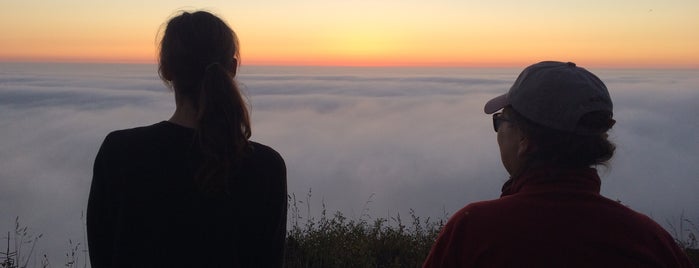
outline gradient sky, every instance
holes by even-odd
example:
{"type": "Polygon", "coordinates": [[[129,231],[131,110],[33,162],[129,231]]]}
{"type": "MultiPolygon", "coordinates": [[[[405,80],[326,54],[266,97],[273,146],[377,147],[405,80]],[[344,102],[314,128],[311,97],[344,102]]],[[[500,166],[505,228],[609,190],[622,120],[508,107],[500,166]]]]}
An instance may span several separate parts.
{"type": "Polygon", "coordinates": [[[256,65],[356,65],[489,66],[522,66],[537,61],[550,59],[575,61],[582,65],[606,67],[654,67],[699,68],[699,0],[528,0],[500,0],[486,1],[452,0],[423,1],[411,0],[370,0],[348,1],[309,0],[238,1],[150,1],[132,0],[110,1],[76,1],[1,0],[0,5],[0,61],[155,62],[157,35],[164,22],[178,10],[207,9],[223,17],[234,29],[241,39],[243,64],[256,65]]]}

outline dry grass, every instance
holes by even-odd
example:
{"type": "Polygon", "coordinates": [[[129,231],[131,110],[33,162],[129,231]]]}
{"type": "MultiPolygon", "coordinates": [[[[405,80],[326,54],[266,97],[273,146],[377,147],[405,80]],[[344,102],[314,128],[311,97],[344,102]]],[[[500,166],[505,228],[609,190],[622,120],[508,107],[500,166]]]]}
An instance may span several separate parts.
{"type": "Polygon", "coordinates": [[[348,219],[340,211],[328,216],[324,203],[319,220],[308,216],[303,222],[299,209],[298,204],[306,204],[310,216],[310,191],[305,202],[297,200],[293,194],[290,199],[290,213],[291,225],[287,237],[285,260],[287,267],[293,268],[298,267],[421,267],[421,266],[445,221],[443,218],[433,222],[430,218],[423,219],[416,215],[412,209],[410,213],[410,223],[405,226],[399,214],[389,219],[380,218],[369,220],[367,207],[359,219],[348,219]]]}
{"type": "MultiPolygon", "coordinates": [[[[340,212],[328,215],[323,202],[318,219],[311,217],[310,199],[311,191],[303,200],[297,200],[294,194],[290,196],[289,220],[290,224],[287,236],[285,258],[286,267],[292,268],[301,267],[305,268],[324,267],[420,267],[447,218],[446,213],[441,219],[420,218],[412,209],[409,213],[409,223],[404,223],[399,214],[386,218],[370,219],[368,206],[372,198],[366,203],[360,219],[349,219],[340,212]],[[300,207],[305,207],[306,217],[301,216],[300,207]]],[[[27,227],[22,225],[16,217],[14,232],[7,232],[7,236],[2,237],[0,247],[0,264],[1,268],[52,267],[45,253],[36,253],[35,248],[42,234],[33,235],[27,227]]],[[[678,245],[686,251],[695,266],[699,268],[699,253],[697,237],[699,229],[693,222],[685,217],[683,212],[676,224],[668,220],[667,224],[678,245]]],[[[87,267],[87,254],[86,245],[69,240],[68,249],[65,255],[65,263],[60,267],[87,267]],[[79,262],[80,258],[86,261],[79,262]]]]}

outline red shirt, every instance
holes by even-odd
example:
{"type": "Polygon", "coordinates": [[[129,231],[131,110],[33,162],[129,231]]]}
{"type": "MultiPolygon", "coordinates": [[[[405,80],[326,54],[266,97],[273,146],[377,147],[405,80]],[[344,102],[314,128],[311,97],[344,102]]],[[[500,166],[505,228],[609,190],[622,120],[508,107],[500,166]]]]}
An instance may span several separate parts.
{"type": "Polygon", "coordinates": [[[599,194],[600,180],[595,169],[588,168],[576,170],[563,170],[545,169],[531,170],[507,184],[500,199],[472,203],[458,211],[445,225],[432,248],[423,267],[635,267],[693,267],[688,258],[665,230],[651,219],[599,194]]]}

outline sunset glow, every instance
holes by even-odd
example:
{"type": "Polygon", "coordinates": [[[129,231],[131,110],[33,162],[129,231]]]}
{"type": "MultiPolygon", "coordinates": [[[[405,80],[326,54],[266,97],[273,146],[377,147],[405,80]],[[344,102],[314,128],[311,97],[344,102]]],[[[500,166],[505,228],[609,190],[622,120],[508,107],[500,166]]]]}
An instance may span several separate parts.
{"type": "Polygon", "coordinates": [[[132,62],[139,63],[155,63],[158,33],[163,23],[178,10],[206,9],[220,15],[233,27],[241,39],[243,64],[256,65],[333,65],[356,66],[521,66],[535,61],[551,59],[575,61],[587,65],[621,67],[699,68],[699,2],[693,0],[641,1],[620,0],[611,2],[599,0],[549,1],[542,0],[526,1],[504,0],[484,2],[446,0],[440,1],[368,1],[342,2],[309,0],[297,1],[265,1],[258,3],[223,3],[212,1],[196,2],[196,7],[185,1],[173,1],[165,3],[130,1],[95,3],[64,1],[8,0],[0,4],[0,61],[132,62]]]}

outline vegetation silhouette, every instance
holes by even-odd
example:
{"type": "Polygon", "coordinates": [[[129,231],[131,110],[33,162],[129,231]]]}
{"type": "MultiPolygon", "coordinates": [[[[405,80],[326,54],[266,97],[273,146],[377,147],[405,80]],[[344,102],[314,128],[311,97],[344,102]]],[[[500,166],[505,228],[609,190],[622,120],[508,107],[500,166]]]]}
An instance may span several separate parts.
{"type": "MultiPolygon", "coordinates": [[[[414,210],[410,210],[408,224],[404,223],[399,213],[388,218],[371,218],[369,214],[372,195],[366,203],[361,216],[357,219],[347,218],[343,213],[338,211],[329,215],[324,202],[321,202],[320,218],[311,217],[311,190],[302,200],[297,199],[295,194],[289,195],[289,228],[286,239],[285,266],[290,268],[303,267],[420,267],[448,216],[446,213],[438,219],[425,218],[418,216],[414,210]],[[306,213],[301,213],[304,208],[306,213]]],[[[48,253],[35,251],[42,234],[35,235],[16,218],[15,223],[15,230],[2,237],[4,249],[0,245],[0,267],[4,268],[55,267],[48,260],[48,253]]],[[[688,218],[683,213],[676,219],[667,219],[666,222],[676,242],[685,250],[695,267],[699,267],[699,244],[697,240],[699,229],[695,222],[688,218]]],[[[88,253],[84,243],[69,240],[64,262],[59,267],[88,267],[86,259],[88,253]]]]}

